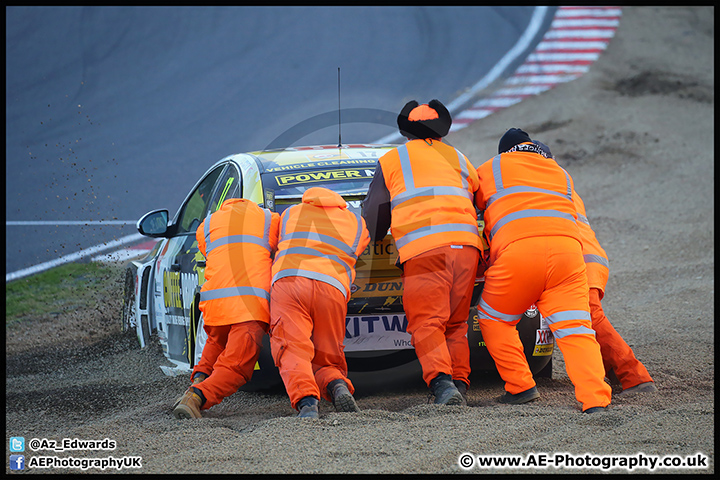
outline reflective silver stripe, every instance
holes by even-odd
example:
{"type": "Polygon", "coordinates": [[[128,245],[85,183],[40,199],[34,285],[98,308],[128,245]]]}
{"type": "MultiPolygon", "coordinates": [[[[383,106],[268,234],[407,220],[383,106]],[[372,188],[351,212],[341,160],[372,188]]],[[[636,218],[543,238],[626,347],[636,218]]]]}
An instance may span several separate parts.
{"type": "Polygon", "coordinates": [[[469,173],[466,160],[462,153],[459,150],[455,149],[456,153],[457,153],[460,166],[462,187],[466,190],[470,189],[467,179],[469,173]]]}
{"type": "Polygon", "coordinates": [[[339,257],[335,255],[328,255],[323,253],[318,250],[308,247],[292,247],[280,251],[276,254],[275,261],[284,256],[290,254],[296,254],[307,255],[322,258],[326,258],[339,264],[345,269],[350,283],[352,276],[352,268],[344,261],[339,257]]]}
{"type": "Polygon", "coordinates": [[[299,204],[297,204],[289,207],[285,212],[282,217],[281,228],[279,234],[279,242],[282,242],[285,238],[286,233],[287,235],[287,223],[290,217],[290,210],[299,206],[299,204]]]}
{"type": "Polygon", "coordinates": [[[403,172],[404,183],[407,191],[415,188],[413,171],[412,170],[408,150],[406,145],[402,145],[397,149],[398,153],[402,172],[403,172]]]}
{"type": "MultiPolygon", "coordinates": [[[[570,310],[566,311],[557,312],[545,318],[548,325],[562,321],[585,320],[591,323],[591,317],[589,311],[579,310],[570,310]]],[[[595,331],[590,328],[583,326],[577,327],[569,327],[565,328],[551,329],[555,338],[559,339],[569,335],[580,334],[586,334],[595,335],[595,331]]]]}
{"type": "Polygon", "coordinates": [[[210,243],[206,248],[206,252],[209,252],[215,248],[224,245],[239,243],[250,243],[258,245],[270,251],[272,251],[268,240],[250,235],[231,235],[229,236],[223,237],[210,243]]]}
{"type": "Polygon", "coordinates": [[[597,263],[609,268],[609,261],[604,257],[597,255],[585,254],[587,255],[583,255],[583,257],[585,261],[585,263],[597,263]]]}
{"type": "Polygon", "coordinates": [[[456,223],[454,224],[449,224],[433,225],[419,228],[408,233],[398,239],[395,240],[397,248],[401,248],[405,246],[409,243],[432,234],[456,232],[465,232],[472,233],[479,236],[477,225],[461,224],[456,223]]]}
{"type": "Polygon", "coordinates": [[[268,250],[272,250],[269,243],[269,238],[272,219],[272,212],[266,208],[262,208],[265,215],[264,235],[263,239],[266,241],[268,250]]]}
{"type": "Polygon", "coordinates": [[[561,169],[564,173],[566,177],[566,181],[567,189],[566,196],[572,203],[572,186],[569,174],[561,167],[560,166],[561,169]]]}
{"type": "Polygon", "coordinates": [[[492,158],[492,167],[494,182],[495,182],[496,192],[500,192],[504,189],[503,182],[500,159],[501,161],[501,155],[499,154],[492,158]]]}
{"type": "Polygon", "coordinates": [[[560,339],[570,335],[588,334],[594,336],[596,332],[590,328],[585,327],[581,327],[567,328],[563,328],[553,331],[553,335],[556,339],[560,339]]]}
{"type": "Polygon", "coordinates": [[[553,210],[547,210],[529,209],[511,213],[505,216],[496,223],[490,233],[490,241],[500,228],[512,221],[525,218],[540,218],[544,217],[563,218],[575,222],[575,218],[570,214],[553,210]]]}
{"type": "Polygon", "coordinates": [[[253,287],[229,287],[227,288],[222,288],[205,291],[201,291],[200,296],[200,301],[217,300],[215,299],[228,298],[238,296],[254,296],[262,298],[268,301],[270,300],[270,293],[264,289],[253,287]]]}
{"type": "Polygon", "coordinates": [[[565,194],[551,190],[528,186],[516,186],[512,187],[509,187],[497,192],[490,197],[485,205],[489,206],[495,201],[508,195],[519,193],[530,193],[528,192],[536,193],[553,195],[558,196],[562,198],[566,198],[565,194]]]}
{"type": "Polygon", "coordinates": [[[567,311],[563,311],[557,312],[549,316],[545,317],[548,324],[564,321],[573,320],[584,320],[591,321],[590,313],[588,311],[580,310],[569,310],[567,311]]]}
{"type": "Polygon", "coordinates": [[[210,242],[210,225],[211,215],[209,211],[205,219],[204,228],[204,233],[206,245],[206,255],[212,250],[218,246],[236,243],[252,243],[261,246],[271,252],[272,250],[269,241],[269,236],[272,214],[269,210],[262,208],[265,218],[263,236],[262,238],[252,235],[231,235],[219,238],[214,241],[210,242]]]}
{"type": "Polygon", "coordinates": [[[298,276],[312,279],[324,282],[338,288],[346,297],[348,292],[339,280],[331,276],[317,272],[299,269],[285,269],[278,272],[273,276],[272,283],[273,283],[282,278],[293,276],[298,276]]]}
{"type": "Polygon", "coordinates": [[[580,221],[583,223],[587,224],[589,227],[589,221],[586,216],[582,215],[579,213],[577,213],[578,219],[580,221]]]}
{"type": "Polygon", "coordinates": [[[522,317],[522,313],[517,315],[504,314],[492,308],[481,298],[481,299],[478,305],[478,316],[481,318],[498,321],[508,322],[512,322],[517,321],[522,317]]]}
{"type": "MultiPolygon", "coordinates": [[[[295,232],[287,233],[287,224],[290,214],[285,214],[282,221],[279,243],[288,240],[300,239],[317,241],[319,242],[328,244],[351,256],[355,259],[358,259],[355,251],[360,238],[362,226],[362,221],[359,216],[356,215],[358,223],[358,232],[356,236],[357,243],[353,246],[349,246],[344,242],[328,235],[321,234],[314,232],[295,232]]],[[[299,204],[291,207],[286,211],[299,206],[299,204]]]]}
{"type": "Polygon", "coordinates": [[[353,243],[351,247],[352,251],[350,253],[354,259],[357,259],[356,251],[358,247],[363,231],[362,217],[359,214],[353,213],[355,215],[357,222],[357,227],[356,236],[353,243]]]}
{"type": "MultiPolygon", "coordinates": [[[[204,221],[204,234],[206,246],[210,244],[210,222],[211,214],[208,210],[208,213],[204,221]]],[[[206,254],[207,252],[207,247],[206,249],[206,254]]]]}
{"type": "Polygon", "coordinates": [[[442,186],[415,188],[407,190],[393,198],[391,202],[391,209],[395,208],[404,202],[411,199],[424,196],[432,197],[441,195],[458,196],[472,200],[473,196],[466,188],[442,186]]]}
{"type": "Polygon", "coordinates": [[[328,244],[357,259],[356,255],[349,245],[329,235],[319,234],[316,232],[293,232],[284,236],[281,241],[300,239],[317,241],[323,243],[328,244]]]}

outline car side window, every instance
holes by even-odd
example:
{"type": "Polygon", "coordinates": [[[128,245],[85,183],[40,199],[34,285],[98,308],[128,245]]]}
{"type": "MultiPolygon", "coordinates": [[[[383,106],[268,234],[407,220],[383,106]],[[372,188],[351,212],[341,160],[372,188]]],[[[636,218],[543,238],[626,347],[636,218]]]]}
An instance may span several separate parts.
{"type": "Polygon", "coordinates": [[[190,233],[194,234],[200,224],[205,216],[213,188],[225,165],[221,165],[215,169],[206,176],[192,193],[183,207],[177,223],[178,227],[177,234],[190,233]]]}
{"type": "Polygon", "coordinates": [[[211,212],[215,212],[225,200],[232,198],[241,198],[241,178],[236,167],[232,164],[230,164],[220,177],[215,191],[212,196],[210,204],[211,206],[211,212]]]}

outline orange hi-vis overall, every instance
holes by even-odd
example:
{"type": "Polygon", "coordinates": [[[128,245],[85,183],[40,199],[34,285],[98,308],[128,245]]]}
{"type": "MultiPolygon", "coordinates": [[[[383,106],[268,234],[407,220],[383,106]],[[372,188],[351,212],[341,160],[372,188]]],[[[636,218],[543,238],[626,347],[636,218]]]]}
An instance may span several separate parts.
{"type": "Polygon", "coordinates": [[[268,328],[272,254],[277,246],[280,216],[246,199],[230,199],[225,201],[217,211],[207,216],[198,228],[196,234],[199,250],[206,257],[205,281],[201,289],[199,308],[203,315],[204,328],[208,337],[199,362],[193,369],[193,376],[199,372],[210,376],[193,386],[201,390],[206,400],[201,409],[207,409],[220,402],[250,380],[259,355],[262,338],[268,328]]]}
{"type": "Polygon", "coordinates": [[[325,188],[313,187],[304,192],[302,203],[289,208],[282,214],[279,242],[272,270],[270,341],[273,358],[281,376],[294,409],[303,397],[323,398],[330,401],[326,385],[337,379],[345,380],[352,394],[355,388],[347,377],[347,364],[344,354],[345,320],[351,285],[355,278],[355,263],[370,241],[364,219],[348,209],[345,200],[338,194],[325,188]]]}
{"type": "Polygon", "coordinates": [[[479,321],[483,338],[509,393],[518,394],[535,386],[515,325],[530,305],[534,303],[547,322],[563,355],[568,375],[574,385],[577,400],[582,403],[582,409],[608,405],[611,400],[611,387],[605,382],[600,348],[591,327],[586,273],[572,192],[572,179],[555,161],[540,154],[534,144],[525,143],[517,146],[512,151],[495,156],[477,169],[481,186],[476,195],[476,205],[484,212],[485,234],[490,244],[490,265],[485,274],[485,283],[478,309],[479,321]]]}
{"type": "Polygon", "coordinates": [[[636,358],[631,348],[614,328],[604,313],[601,302],[609,276],[609,263],[607,254],[601,246],[587,218],[584,203],[575,191],[573,195],[578,216],[578,224],[586,266],[588,282],[590,291],[589,298],[592,326],[596,333],[596,339],[600,345],[606,377],[613,371],[624,389],[630,388],[642,383],[654,381],[645,366],[636,358]]]}
{"type": "Polygon", "coordinates": [[[473,196],[479,185],[475,169],[462,152],[438,140],[416,139],[386,153],[379,161],[391,200],[391,230],[403,268],[403,304],[408,320],[408,331],[423,371],[423,378],[427,385],[437,376],[444,373],[469,385],[470,368],[467,335],[467,321],[481,247],[473,196]]]}

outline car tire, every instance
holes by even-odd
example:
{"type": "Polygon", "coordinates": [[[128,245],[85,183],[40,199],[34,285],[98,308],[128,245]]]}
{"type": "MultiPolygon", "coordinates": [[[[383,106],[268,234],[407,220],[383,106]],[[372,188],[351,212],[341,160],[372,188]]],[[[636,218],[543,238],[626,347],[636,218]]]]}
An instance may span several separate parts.
{"type": "Polygon", "coordinates": [[[125,272],[125,277],[123,295],[123,303],[121,315],[121,333],[125,333],[132,328],[135,328],[136,324],[135,299],[136,299],[136,277],[135,272],[129,268],[125,272]]]}

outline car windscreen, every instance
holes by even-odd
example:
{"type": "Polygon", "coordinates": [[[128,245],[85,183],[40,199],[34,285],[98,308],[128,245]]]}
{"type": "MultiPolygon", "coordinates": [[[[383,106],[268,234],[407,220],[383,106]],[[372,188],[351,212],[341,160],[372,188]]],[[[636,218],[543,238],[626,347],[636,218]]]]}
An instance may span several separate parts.
{"type": "Polygon", "coordinates": [[[300,203],[303,193],[309,188],[318,186],[330,189],[342,195],[348,202],[351,210],[359,212],[360,203],[366,194],[374,173],[374,168],[357,168],[322,169],[284,172],[274,172],[262,174],[262,180],[266,207],[277,212],[281,213],[291,205],[300,203]]]}

